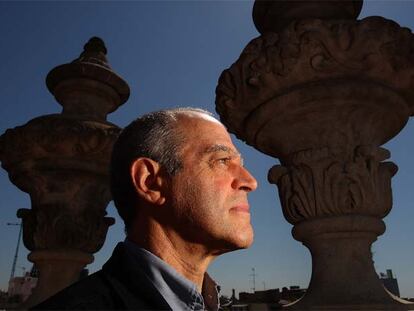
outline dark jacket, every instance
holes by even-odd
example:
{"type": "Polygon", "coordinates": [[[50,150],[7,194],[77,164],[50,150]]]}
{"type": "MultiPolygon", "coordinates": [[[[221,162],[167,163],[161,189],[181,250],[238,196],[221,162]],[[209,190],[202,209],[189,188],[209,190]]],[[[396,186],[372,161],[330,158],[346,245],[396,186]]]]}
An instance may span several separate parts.
{"type": "Polygon", "coordinates": [[[151,281],[143,272],[133,259],[123,243],[119,243],[114,250],[113,254],[105,264],[101,270],[72,285],[31,309],[34,310],[117,310],[171,310],[171,308],[155,287],[151,281]]]}

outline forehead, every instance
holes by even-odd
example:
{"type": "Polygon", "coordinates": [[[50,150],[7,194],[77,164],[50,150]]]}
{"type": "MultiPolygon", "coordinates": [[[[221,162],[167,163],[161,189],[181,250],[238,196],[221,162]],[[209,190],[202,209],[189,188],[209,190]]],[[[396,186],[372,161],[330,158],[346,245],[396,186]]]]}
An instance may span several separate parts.
{"type": "Polygon", "coordinates": [[[205,123],[202,121],[208,121],[223,126],[222,123],[212,116],[208,114],[196,111],[188,111],[177,114],[176,116],[179,124],[185,126],[191,124],[195,125],[205,123]]]}
{"type": "Polygon", "coordinates": [[[229,134],[224,126],[217,120],[211,116],[199,113],[195,113],[188,115],[182,115],[178,117],[179,129],[184,138],[184,148],[198,149],[198,151],[208,148],[215,145],[221,145],[226,146],[233,150],[236,150],[232,142],[229,134]]]}

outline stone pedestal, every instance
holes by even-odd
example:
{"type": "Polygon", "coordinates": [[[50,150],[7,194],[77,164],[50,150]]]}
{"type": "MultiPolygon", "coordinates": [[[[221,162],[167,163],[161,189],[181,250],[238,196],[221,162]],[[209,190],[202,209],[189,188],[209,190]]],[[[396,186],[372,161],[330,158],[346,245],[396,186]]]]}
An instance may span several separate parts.
{"type": "Polygon", "coordinates": [[[23,307],[33,306],[78,280],[80,271],[88,264],[93,262],[93,254],[101,248],[105,240],[108,227],[114,223],[114,219],[106,216],[105,208],[111,199],[109,184],[109,162],[113,144],[120,130],[116,125],[106,121],[106,116],[126,101],[129,95],[129,88],[125,81],[111,70],[106,59],[106,49],[102,40],[98,38],[92,38],[85,46],[84,52],[73,62],[56,67],[49,74],[46,81],[49,89],[63,107],[62,113],[38,117],[21,126],[6,131],[0,138],[0,156],[2,167],[8,171],[10,180],[20,189],[31,196],[31,209],[19,209],[18,216],[23,221],[23,240],[25,245],[31,252],[28,257],[35,265],[40,273],[37,286],[23,307]]]}
{"type": "Polygon", "coordinates": [[[288,306],[289,309],[304,310],[360,310],[366,308],[370,310],[406,310],[405,305],[401,305],[401,301],[384,290],[373,267],[371,245],[385,230],[384,222],[375,217],[348,215],[345,216],[328,217],[300,223],[293,228],[293,237],[303,243],[311,252],[313,261],[312,270],[312,276],[307,293],[302,299],[288,306]]]}
{"type": "Polygon", "coordinates": [[[223,122],[238,137],[262,152],[280,159],[281,165],[274,166],[269,172],[269,181],[277,185],[285,218],[294,226],[292,235],[310,249],[312,256],[312,276],[306,296],[285,308],[294,310],[409,310],[410,304],[390,295],[383,287],[373,267],[371,245],[386,229],[382,220],[390,211],[392,206],[391,178],[397,171],[396,164],[384,161],[391,155],[380,146],[399,133],[413,113],[414,95],[414,36],[409,30],[381,17],[372,17],[356,21],[363,1],[256,1],[253,13],[255,24],[262,35],[249,43],[237,61],[221,75],[217,89],[216,106],[223,122]]]}
{"type": "Polygon", "coordinates": [[[37,284],[32,293],[32,296],[25,302],[24,306],[30,307],[39,302],[39,297],[49,297],[56,293],[56,289],[62,289],[79,280],[80,273],[85,266],[86,265],[92,263],[94,259],[92,254],[76,250],[71,250],[64,249],[60,250],[46,250],[34,251],[29,254],[28,259],[35,264],[41,274],[37,284]]]}

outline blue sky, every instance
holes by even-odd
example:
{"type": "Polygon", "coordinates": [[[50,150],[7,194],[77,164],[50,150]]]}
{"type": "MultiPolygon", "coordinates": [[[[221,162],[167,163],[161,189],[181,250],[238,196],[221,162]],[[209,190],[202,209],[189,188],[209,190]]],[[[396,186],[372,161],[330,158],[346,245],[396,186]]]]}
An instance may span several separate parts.
{"type": "MultiPolygon", "coordinates": [[[[85,42],[92,36],[103,37],[108,49],[108,57],[113,69],[129,83],[132,92],[129,101],[108,117],[109,121],[124,127],[135,117],[149,111],[178,106],[194,106],[214,111],[215,88],[220,73],[235,61],[246,44],[258,35],[251,17],[252,1],[171,1],[73,2],[55,1],[9,2],[1,1],[0,6],[0,37],[2,41],[0,52],[0,134],[9,128],[24,124],[34,117],[61,112],[61,107],[47,90],[44,80],[47,74],[53,67],[71,61],[79,55],[85,42]]],[[[236,140],[236,145],[244,156],[246,165],[259,182],[259,189],[251,194],[252,220],[255,231],[255,243],[250,249],[227,254],[217,259],[209,269],[210,273],[221,285],[225,294],[230,294],[233,287],[238,291],[249,291],[252,286],[249,275],[253,266],[256,270],[256,289],[271,288],[293,285],[308,286],[311,272],[311,258],[307,249],[291,237],[291,226],[283,218],[276,187],[267,183],[267,171],[277,161],[236,140]]],[[[391,267],[398,278],[402,295],[414,297],[414,246],[413,239],[414,165],[411,160],[414,153],[414,125],[411,120],[400,134],[385,146],[392,152],[392,160],[401,168],[393,180],[394,208],[385,219],[388,231],[372,246],[377,273],[391,267]]],[[[17,222],[16,209],[30,207],[30,197],[11,184],[5,171],[0,169],[0,288],[6,290],[17,239],[18,227],[5,226],[7,222],[17,222]]],[[[414,1],[366,1],[361,16],[380,15],[394,20],[403,26],[414,28],[414,1]]],[[[105,245],[95,256],[95,262],[87,267],[94,272],[107,260],[116,242],[124,239],[123,225],[111,203],[107,209],[109,214],[116,218],[116,224],[110,227],[105,245]]],[[[16,273],[21,275],[22,267],[32,267],[26,258],[28,252],[23,246],[20,250],[16,273]]]]}

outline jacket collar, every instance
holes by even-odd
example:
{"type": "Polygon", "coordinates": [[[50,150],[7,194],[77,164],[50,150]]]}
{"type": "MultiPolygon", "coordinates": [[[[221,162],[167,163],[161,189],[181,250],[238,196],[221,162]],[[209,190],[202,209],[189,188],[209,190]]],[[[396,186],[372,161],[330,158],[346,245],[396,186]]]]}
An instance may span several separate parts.
{"type": "Polygon", "coordinates": [[[125,247],[121,241],[115,248],[111,257],[104,265],[102,269],[105,274],[109,277],[110,282],[114,285],[113,288],[118,294],[127,309],[135,310],[142,309],[171,310],[171,308],[159,292],[152,282],[140,268],[125,247]]]}
{"type": "Polygon", "coordinates": [[[178,273],[175,269],[160,258],[149,251],[126,239],[124,245],[131,254],[135,258],[146,275],[151,279],[153,283],[169,304],[174,310],[185,309],[198,309],[202,306],[212,311],[216,311],[219,307],[217,285],[206,272],[204,275],[201,294],[194,283],[178,273]]]}
{"type": "MultiPolygon", "coordinates": [[[[126,309],[135,310],[149,309],[154,310],[172,310],[169,305],[152,282],[138,265],[132,255],[125,246],[123,242],[119,242],[115,248],[111,257],[104,265],[102,269],[112,285],[113,288],[118,294],[126,308],[126,309]]],[[[204,299],[204,303],[208,310],[218,310],[219,304],[217,285],[206,272],[202,288],[202,295],[204,299]]]]}

